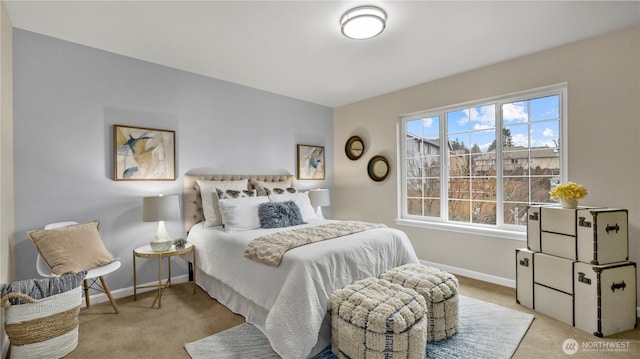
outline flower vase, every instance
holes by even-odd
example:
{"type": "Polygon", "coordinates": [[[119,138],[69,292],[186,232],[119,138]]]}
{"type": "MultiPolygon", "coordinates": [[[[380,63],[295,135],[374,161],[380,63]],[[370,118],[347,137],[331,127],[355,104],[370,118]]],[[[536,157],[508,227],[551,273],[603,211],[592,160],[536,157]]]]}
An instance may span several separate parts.
{"type": "Polygon", "coordinates": [[[578,200],[576,199],[561,199],[561,204],[562,208],[567,209],[576,209],[578,206],[578,200]]]}

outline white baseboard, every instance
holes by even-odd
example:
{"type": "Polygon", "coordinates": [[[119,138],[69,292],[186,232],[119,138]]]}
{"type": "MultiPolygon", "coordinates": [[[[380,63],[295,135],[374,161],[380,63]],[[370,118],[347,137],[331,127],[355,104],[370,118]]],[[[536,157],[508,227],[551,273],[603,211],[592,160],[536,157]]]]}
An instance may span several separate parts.
{"type": "MultiPolygon", "coordinates": [[[[115,300],[116,299],[134,295],[133,294],[133,286],[125,288],[110,291],[115,300]]],[[[97,294],[93,294],[89,296],[91,304],[97,303],[108,302],[108,296],[104,293],[97,294]]],[[[172,277],[171,282],[173,284],[183,283],[188,281],[188,275],[186,274],[180,276],[172,277]]],[[[157,290],[154,288],[142,288],[135,291],[138,293],[142,293],[150,291],[157,290]]],[[[138,286],[150,286],[157,285],[157,281],[153,281],[151,282],[138,284],[138,286]]]]}
{"type": "Polygon", "coordinates": [[[483,281],[512,288],[516,288],[516,282],[513,280],[492,275],[460,268],[437,263],[420,260],[421,264],[428,266],[437,268],[445,271],[450,273],[460,275],[466,277],[483,281]]]}

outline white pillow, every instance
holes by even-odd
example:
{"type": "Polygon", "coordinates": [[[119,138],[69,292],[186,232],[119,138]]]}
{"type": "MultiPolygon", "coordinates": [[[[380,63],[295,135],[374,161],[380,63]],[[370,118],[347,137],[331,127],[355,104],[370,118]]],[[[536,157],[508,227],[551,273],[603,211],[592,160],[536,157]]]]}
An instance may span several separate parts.
{"type": "Polygon", "coordinates": [[[255,180],[251,180],[251,184],[257,191],[258,196],[264,196],[268,195],[267,190],[271,190],[274,188],[281,188],[283,189],[291,187],[291,181],[267,182],[255,180]]]}
{"type": "Polygon", "coordinates": [[[220,199],[218,203],[225,227],[225,231],[240,231],[260,228],[261,226],[259,218],[259,205],[270,201],[266,196],[260,196],[258,197],[244,197],[229,199],[220,199]]]}
{"type": "Polygon", "coordinates": [[[248,179],[243,180],[229,181],[214,181],[198,180],[197,182],[200,189],[202,203],[205,220],[204,227],[210,227],[222,225],[223,222],[218,204],[219,199],[216,190],[217,187],[223,191],[230,190],[240,191],[248,189],[248,179]]]}
{"type": "Polygon", "coordinates": [[[273,193],[268,196],[270,201],[274,202],[293,201],[300,209],[302,217],[305,222],[309,222],[310,220],[317,219],[317,215],[310,202],[307,191],[303,193],[299,192],[297,193],[293,193],[273,194],[273,193]]]}

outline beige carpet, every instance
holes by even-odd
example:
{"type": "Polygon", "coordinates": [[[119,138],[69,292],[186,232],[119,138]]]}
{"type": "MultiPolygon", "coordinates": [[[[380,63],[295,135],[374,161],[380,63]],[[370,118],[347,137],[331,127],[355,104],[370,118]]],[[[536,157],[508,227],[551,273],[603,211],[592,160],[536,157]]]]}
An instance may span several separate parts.
{"type": "MultiPolygon", "coordinates": [[[[232,313],[199,289],[197,294],[193,294],[191,285],[180,285],[168,289],[163,296],[161,309],[150,309],[155,294],[150,292],[139,296],[134,303],[132,296],[117,300],[121,314],[114,314],[109,303],[101,303],[81,311],[79,347],[66,358],[153,358],[190,359],[183,344],[206,337],[244,322],[243,318],[232,313]]],[[[601,339],[553,319],[527,309],[515,303],[515,289],[459,277],[460,283],[460,294],[495,303],[510,308],[534,314],[536,318],[516,351],[514,358],[635,358],[640,351],[640,328],[601,339]],[[573,338],[579,343],[614,342],[627,345],[629,349],[615,352],[598,350],[589,351],[581,350],[571,357],[562,352],[562,342],[569,338],[573,338]]]]}

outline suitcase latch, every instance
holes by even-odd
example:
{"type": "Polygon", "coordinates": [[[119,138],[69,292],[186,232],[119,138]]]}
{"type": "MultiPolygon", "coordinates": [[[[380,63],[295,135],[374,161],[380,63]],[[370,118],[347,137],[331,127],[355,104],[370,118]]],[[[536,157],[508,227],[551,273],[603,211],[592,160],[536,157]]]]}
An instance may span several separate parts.
{"type": "Polygon", "coordinates": [[[623,281],[619,283],[616,283],[614,282],[611,287],[612,292],[615,292],[616,289],[620,289],[624,290],[626,287],[626,283],[623,281]]]}
{"type": "Polygon", "coordinates": [[[605,231],[606,229],[607,234],[609,234],[609,232],[615,230],[615,231],[617,234],[620,228],[618,224],[617,223],[613,226],[609,225],[607,225],[605,231]]]}
{"type": "Polygon", "coordinates": [[[579,217],[579,221],[578,225],[582,227],[591,227],[591,223],[590,221],[586,221],[586,218],[584,217],[579,217]]]}
{"type": "Polygon", "coordinates": [[[539,219],[539,213],[537,212],[532,212],[534,213],[529,215],[529,220],[536,221],[540,220],[539,219]]]}
{"type": "Polygon", "coordinates": [[[521,260],[520,259],[519,264],[522,266],[528,267],[529,265],[529,259],[527,258],[525,258],[521,260]]]}
{"type": "Polygon", "coordinates": [[[589,285],[591,284],[591,279],[585,277],[585,273],[581,272],[579,272],[578,275],[578,281],[589,285]]]}

